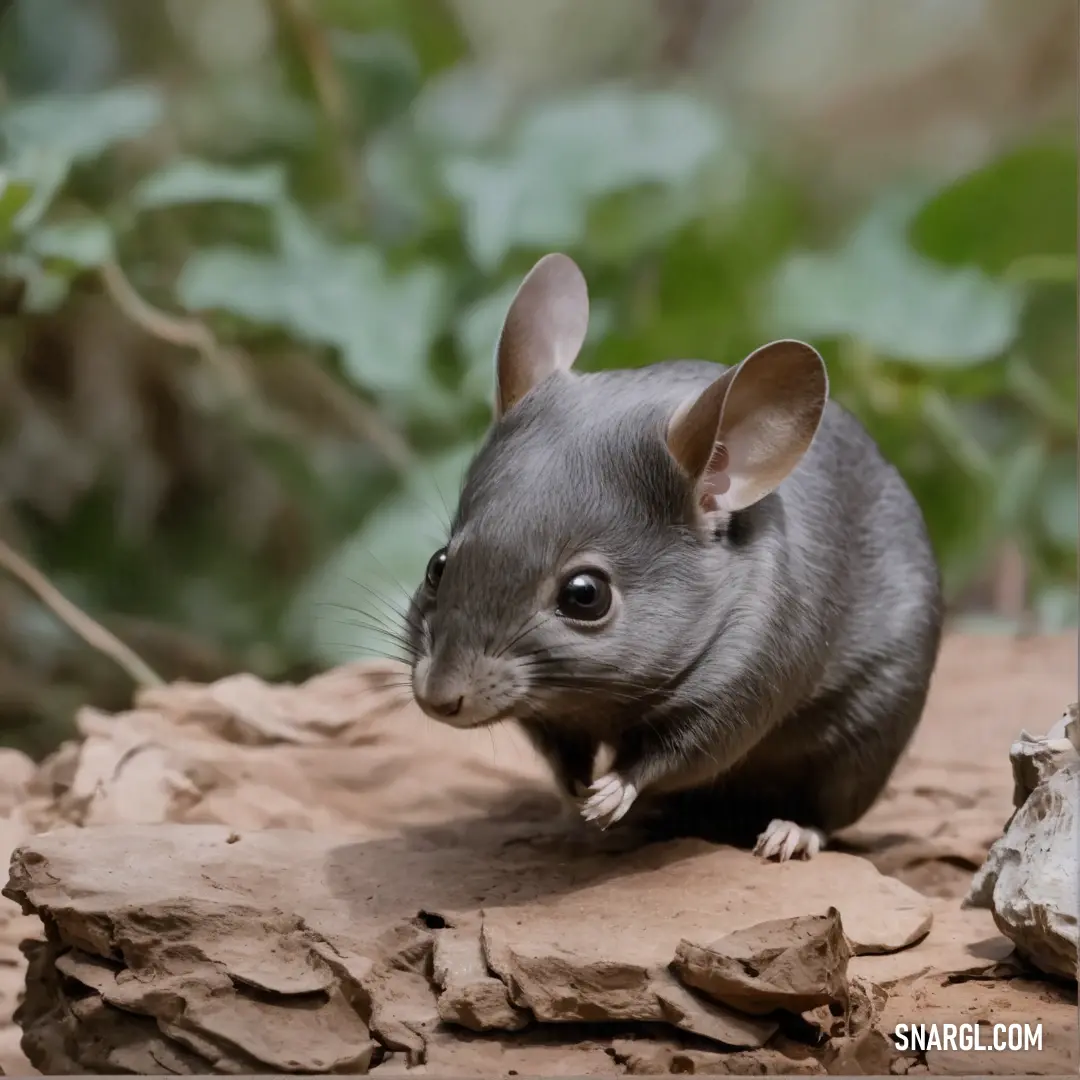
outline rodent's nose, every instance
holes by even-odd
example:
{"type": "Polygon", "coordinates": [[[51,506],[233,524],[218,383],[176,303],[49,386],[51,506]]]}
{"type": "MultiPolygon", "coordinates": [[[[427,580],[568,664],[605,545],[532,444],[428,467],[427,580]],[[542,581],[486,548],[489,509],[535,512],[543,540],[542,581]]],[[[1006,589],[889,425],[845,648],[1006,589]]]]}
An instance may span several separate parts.
{"type": "Polygon", "coordinates": [[[412,688],[416,703],[424,713],[431,717],[457,726],[469,719],[470,708],[466,708],[469,685],[458,670],[434,671],[431,659],[422,659],[413,673],[412,688]]]}
{"type": "Polygon", "coordinates": [[[463,695],[456,698],[439,702],[427,701],[424,703],[427,709],[441,717],[449,718],[459,714],[463,706],[463,695]]]}

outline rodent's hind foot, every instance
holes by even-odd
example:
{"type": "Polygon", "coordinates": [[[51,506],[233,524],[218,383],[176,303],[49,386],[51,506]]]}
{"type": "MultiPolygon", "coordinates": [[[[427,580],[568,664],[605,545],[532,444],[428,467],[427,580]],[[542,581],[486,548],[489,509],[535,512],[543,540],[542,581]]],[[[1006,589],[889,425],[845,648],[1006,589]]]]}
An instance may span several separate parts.
{"type": "Polygon", "coordinates": [[[801,826],[793,822],[775,818],[758,838],[753,853],[767,860],[783,862],[793,858],[810,859],[825,846],[826,836],[817,828],[801,826]]]}
{"type": "Polygon", "coordinates": [[[636,800],[638,793],[636,786],[612,771],[602,776],[591,785],[588,798],[584,801],[581,811],[583,818],[587,821],[596,821],[601,828],[605,829],[622,819],[636,800]]]}

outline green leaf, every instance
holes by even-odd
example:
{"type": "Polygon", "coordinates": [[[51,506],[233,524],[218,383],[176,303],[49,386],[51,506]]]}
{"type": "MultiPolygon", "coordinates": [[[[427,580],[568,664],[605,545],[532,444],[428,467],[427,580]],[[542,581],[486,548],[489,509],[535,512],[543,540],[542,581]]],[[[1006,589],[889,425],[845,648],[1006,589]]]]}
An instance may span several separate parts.
{"type": "Polygon", "coordinates": [[[423,87],[413,107],[415,130],[423,142],[454,151],[471,150],[479,151],[497,136],[507,122],[511,101],[507,84],[488,68],[472,64],[462,64],[432,77],[423,87]]]}
{"type": "Polygon", "coordinates": [[[14,254],[0,254],[0,279],[16,279],[24,282],[25,290],[20,300],[20,309],[26,313],[42,315],[56,313],[67,297],[71,285],[68,277],[44,266],[40,260],[24,252],[14,254]]]}
{"type": "Polygon", "coordinates": [[[325,258],[332,258],[338,250],[330,246],[300,206],[286,200],[275,209],[275,223],[281,253],[287,260],[299,263],[313,263],[325,258]]]}
{"type": "Polygon", "coordinates": [[[442,171],[447,189],[462,204],[468,250],[479,267],[492,270],[514,246],[545,247],[575,244],[584,232],[591,201],[644,184],[669,185],[687,181],[713,157],[722,142],[718,119],[707,107],[692,98],[669,92],[639,93],[609,86],[581,97],[547,103],[527,114],[515,132],[507,153],[497,160],[458,156],[449,160],[442,171]]]}
{"type": "Polygon", "coordinates": [[[363,155],[363,165],[365,185],[377,210],[379,226],[383,232],[408,230],[423,231],[429,229],[434,218],[436,201],[445,198],[438,181],[434,156],[429,145],[421,143],[407,125],[398,122],[374,134],[366,143],[363,155]]]}
{"type": "MultiPolygon", "coordinates": [[[[589,226],[584,245],[594,262],[602,261],[621,269],[648,251],[663,252],[679,232],[692,221],[700,220],[706,201],[693,185],[672,185],[665,187],[641,187],[598,200],[589,214],[589,226]]],[[[710,185],[714,194],[718,186],[710,185]]]]}
{"type": "Polygon", "coordinates": [[[1041,488],[1040,507],[1042,524],[1049,541],[1065,550],[1075,550],[1078,540],[1078,518],[1080,511],[1078,504],[1078,480],[1076,455],[1067,452],[1052,459],[1046,471],[1041,488]]]}
{"type": "Polygon", "coordinates": [[[941,445],[972,480],[980,480],[989,485],[995,477],[994,463],[957,404],[949,398],[935,386],[928,386],[923,388],[920,398],[921,417],[927,429],[936,435],[941,445]]]}
{"type": "Polygon", "coordinates": [[[842,248],[831,254],[796,253],[778,271],[771,295],[771,320],[777,333],[815,338],[851,337],[886,357],[923,364],[961,366],[980,363],[1003,353],[1017,337],[1022,307],[1021,293],[1009,284],[995,283],[977,268],[945,269],[912,251],[904,238],[911,207],[909,199],[889,198],[870,213],[842,248]]]}
{"type": "Polygon", "coordinates": [[[99,219],[86,219],[45,225],[31,233],[28,244],[31,251],[44,261],[65,263],[80,270],[95,268],[112,259],[114,255],[113,236],[107,224],[99,219]]]}
{"type": "Polygon", "coordinates": [[[400,240],[405,233],[417,234],[444,227],[458,229],[458,205],[448,195],[443,177],[448,156],[471,152],[480,153],[505,125],[510,100],[505,85],[492,73],[464,64],[432,77],[425,84],[406,115],[374,132],[363,146],[363,165],[367,189],[376,206],[375,218],[381,233],[400,240]]]}
{"type": "Polygon", "coordinates": [[[411,591],[418,586],[430,556],[446,539],[449,518],[475,447],[467,444],[417,468],[399,494],[375,509],[363,527],[330,558],[301,593],[291,619],[296,631],[313,644],[319,657],[329,663],[339,663],[372,656],[404,655],[389,635],[392,629],[400,629],[402,621],[398,613],[405,610],[411,591]]]}
{"type": "Polygon", "coordinates": [[[1015,449],[998,462],[995,483],[996,504],[994,509],[997,526],[1003,534],[1016,535],[1026,533],[1026,527],[1046,464],[1046,455],[1042,440],[1036,436],[1015,449]]]}
{"type": "Polygon", "coordinates": [[[128,85],[90,94],[56,94],[40,96],[9,106],[0,118],[0,133],[6,142],[9,154],[15,157],[34,150],[48,151],[74,162],[92,160],[117,143],[140,137],[152,129],[164,117],[164,103],[160,92],[150,86],[128,85]]]}
{"type": "Polygon", "coordinates": [[[307,343],[338,349],[346,372],[357,385],[376,393],[405,394],[427,375],[428,354],[446,319],[446,277],[440,268],[422,263],[402,273],[391,273],[378,250],[368,246],[337,247],[326,244],[297,211],[289,210],[281,219],[282,250],[278,256],[266,256],[235,248],[208,249],[195,254],[185,263],[176,285],[179,302],[190,311],[225,311],[257,326],[278,328],[307,343]]]}
{"type": "Polygon", "coordinates": [[[1007,390],[1045,424],[1063,434],[1070,434],[1075,438],[1077,427],[1077,415],[1075,407],[1075,391],[1071,396],[1073,401],[1052,385],[1021,355],[1014,353],[1009,359],[1005,372],[1007,390]]]}
{"type": "Polygon", "coordinates": [[[132,195],[132,203],[136,209],[144,210],[203,203],[236,203],[268,207],[281,203],[286,195],[286,178],[283,166],[276,164],[247,168],[234,168],[198,160],[180,160],[147,177],[137,186],[132,195]]]}
{"type": "Polygon", "coordinates": [[[1032,255],[1022,256],[1009,264],[1003,276],[1010,281],[1033,284],[1075,284],[1077,280],[1077,255],[1074,253],[1054,255],[1032,255]]]}
{"type": "Polygon", "coordinates": [[[34,185],[28,181],[0,171],[0,244],[6,243],[14,231],[15,222],[19,214],[30,202],[34,194],[34,185]]]}
{"type": "Polygon", "coordinates": [[[11,184],[29,188],[30,197],[16,209],[10,221],[10,231],[19,234],[25,234],[40,222],[67,180],[71,164],[64,155],[41,148],[24,152],[9,164],[7,174],[11,184]]]}
{"type": "Polygon", "coordinates": [[[355,100],[361,104],[366,124],[370,127],[380,126],[402,112],[416,95],[422,78],[419,60],[409,40],[396,32],[384,30],[363,34],[338,30],[331,35],[331,46],[341,72],[355,100]]]}
{"type": "Polygon", "coordinates": [[[975,264],[992,274],[1003,272],[1015,261],[1029,257],[1068,256],[1075,276],[1077,223],[1077,159],[1075,146],[1036,146],[1019,149],[945,187],[924,205],[912,222],[911,235],[920,252],[949,264],[975,264]]]}

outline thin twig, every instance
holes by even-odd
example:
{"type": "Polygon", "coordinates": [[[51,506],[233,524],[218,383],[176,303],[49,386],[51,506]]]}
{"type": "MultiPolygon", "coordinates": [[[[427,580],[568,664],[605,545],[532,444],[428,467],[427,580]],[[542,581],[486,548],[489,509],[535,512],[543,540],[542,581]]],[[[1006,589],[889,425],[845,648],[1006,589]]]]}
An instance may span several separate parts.
{"type": "Polygon", "coordinates": [[[333,126],[340,132],[346,128],[348,120],[348,99],[344,83],[338,70],[331,47],[322,28],[306,4],[304,0],[276,0],[280,13],[290,25],[311,76],[316,98],[333,126]]]}
{"type": "Polygon", "coordinates": [[[317,363],[305,362],[302,367],[292,369],[355,433],[377,447],[387,462],[403,473],[407,471],[415,464],[414,454],[405,439],[395,430],[384,422],[375,408],[356,395],[346,391],[336,379],[317,363]]]}
{"type": "Polygon", "coordinates": [[[291,33],[310,76],[314,95],[332,130],[335,142],[334,150],[342,182],[348,194],[352,196],[356,178],[347,144],[353,126],[348,91],[339,69],[328,37],[306,0],[273,0],[279,20],[291,33]]]}
{"type": "Polygon", "coordinates": [[[163,686],[165,681],[124,643],[70,601],[38,570],[4,541],[0,539],[0,566],[25,586],[74,633],[88,645],[112,660],[127,673],[140,688],[163,686]]]}
{"type": "Polygon", "coordinates": [[[139,294],[117,263],[107,262],[100,269],[101,279],[109,295],[125,315],[133,322],[158,339],[196,351],[208,365],[216,370],[224,388],[231,398],[239,398],[252,390],[251,380],[236,357],[221,345],[211,330],[199,320],[177,316],[154,307],[139,294]]]}
{"type": "MultiPolygon", "coordinates": [[[[101,279],[109,295],[120,310],[134,323],[157,339],[197,352],[204,362],[215,371],[228,398],[247,407],[248,413],[259,412],[264,427],[280,431],[282,425],[274,423],[239,355],[223,346],[209,327],[198,319],[179,316],[157,309],[141,296],[117,264],[107,263],[100,268],[101,279]],[[253,401],[259,408],[252,410],[253,401]]],[[[331,400],[339,415],[345,418],[357,436],[371,443],[395,470],[405,472],[413,463],[413,456],[406,442],[382,420],[371,406],[352,395],[346,397],[332,380],[317,363],[309,361],[304,370],[309,382],[325,400],[331,400]]]]}

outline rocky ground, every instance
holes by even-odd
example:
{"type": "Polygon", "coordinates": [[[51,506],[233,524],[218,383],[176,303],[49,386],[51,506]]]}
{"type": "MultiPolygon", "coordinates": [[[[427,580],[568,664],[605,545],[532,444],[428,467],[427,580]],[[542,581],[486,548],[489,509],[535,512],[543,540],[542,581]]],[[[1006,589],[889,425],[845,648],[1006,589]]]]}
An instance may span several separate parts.
{"type": "MultiPolygon", "coordinates": [[[[982,892],[998,913],[960,903],[1014,809],[1010,748],[1022,731],[1045,733],[1075,696],[1077,640],[1069,635],[1053,639],[948,638],[924,722],[886,797],[837,847],[806,863],[763,864],[747,853],[691,841],[644,844],[628,829],[600,835],[561,820],[539,763],[513,731],[458,733],[428,722],[405,701],[400,672],[380,664],[344,668],[299,687],[269,687],[250,677],[149,691],[132,713],[80,715],[81,741],[65,746],[39,769],[12,752],[0,752],[0,850],[15,850],[7,900],[0,901],[0,1070],[43,1073],[424,1072],[452,1075],[1026,1073],[1077,1074],[1077,984],[1032,968],[1007,939],[1034,903],[1014,867],[1035,840],[1017,832],[1045,819],[1054,794],[1030,798],[982,875],[982,892]],[[989,1054],[947,1050],[900,1054],[889,1037],[895,1023],[1043,1023],[1042,1052],[989,1054]]],[[[1075,914],[1049,916],[1035,904],[1053,964],[1075,964],[1075,914]]],[[[1052,754],[1037,742],[1027,761],[1037,788],[1052,754]]]]}

